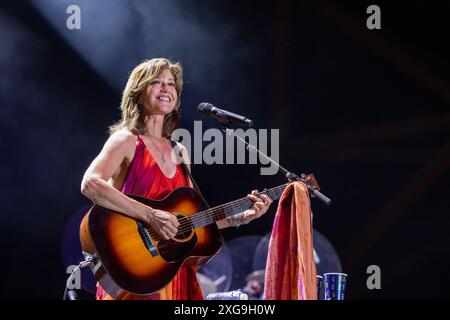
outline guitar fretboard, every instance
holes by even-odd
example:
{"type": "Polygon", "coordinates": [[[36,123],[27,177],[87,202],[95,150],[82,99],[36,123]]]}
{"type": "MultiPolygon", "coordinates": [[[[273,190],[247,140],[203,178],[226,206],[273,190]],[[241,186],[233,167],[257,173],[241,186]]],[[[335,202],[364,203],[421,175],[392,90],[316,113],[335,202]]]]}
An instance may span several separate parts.
{"type": "MultiPolygon", "coordinates": [[[[195,228],[202,227],[216,222],[228,217],[235,215],[251,208],[253,203],[249,198],[245,197],[238,199],[219,206],[214,207],[203,211],[198,212],[190,216],[190,220],[195,228]]],[[[271,198],[274,201],[280,198],[282,194],[288,183],[269,189],[265,191],[261,191],[260,194],[265,194],[271,198]]]]}

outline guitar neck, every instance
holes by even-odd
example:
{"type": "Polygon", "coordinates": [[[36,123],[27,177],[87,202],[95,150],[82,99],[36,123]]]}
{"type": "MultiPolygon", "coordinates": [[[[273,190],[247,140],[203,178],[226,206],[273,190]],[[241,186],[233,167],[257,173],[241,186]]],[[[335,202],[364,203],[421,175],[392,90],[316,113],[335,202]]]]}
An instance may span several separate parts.
{"type": "MultiPolygon", "coordinates": [[[[251,208],[253,203],[249,198],[245,197],[202,211],[190,216],[191,222],[195,228],[202,227],[209,225],[228,217],[235,215],[251,208]]],[[[274,201],[280,198],[282,194],[288,183],[260,192],[260,194],[265,194],[271,198],[274,201]]]]}

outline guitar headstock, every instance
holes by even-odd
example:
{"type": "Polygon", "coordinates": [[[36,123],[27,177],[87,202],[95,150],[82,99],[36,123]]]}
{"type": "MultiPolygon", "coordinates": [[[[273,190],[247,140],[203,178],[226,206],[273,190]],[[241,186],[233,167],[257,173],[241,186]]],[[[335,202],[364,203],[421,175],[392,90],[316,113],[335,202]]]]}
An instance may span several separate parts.
{"type": "Polygon", "coordinates": [[[308,175],[302,174],[300,180],[306,184],[307,184],[313,187],[315,190],[320,191],[320,187],[314,175],[314,174],[310,173],[312,174],[306,174],[308,175]]]}
{"type": "Polygon", "coordinates": [[[320,192],[320,187],[314,175],[315,174],[310,174],[306,175],[302,173],[300,178],[296,174],[287,172],[286,176],[290,182],[300,181],[307,185],[308,188],[311,193],[316,197],[323,201],[328,205],[331,203],[331,199],[328,198],[320,192]]]}

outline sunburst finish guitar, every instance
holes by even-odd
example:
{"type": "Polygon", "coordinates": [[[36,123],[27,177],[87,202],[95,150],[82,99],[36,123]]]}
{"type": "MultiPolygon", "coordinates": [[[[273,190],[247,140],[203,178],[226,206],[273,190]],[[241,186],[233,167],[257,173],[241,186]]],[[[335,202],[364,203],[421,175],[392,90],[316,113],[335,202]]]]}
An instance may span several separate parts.
{"type": "MultiPolygon", "coordinates": [[[[124,293],[130,293],[138,295],[147,295],[159,290],[168,284],[173,278],[182,265],[200,265],[208,261],[218,252],[222,245],[221,235],[215,222],[249,209],[252,205],[252,201],[246,197],[212,208],[207,208],[201,197],[193,188],[183,187],[175,190],[162,200],[154,200],[134,195],[128,196],[150,207],[170,212],[176,216],[179,222],[178,232],[173,238],[166,240],[159,236],[148,224],[119,213],[94,205],[83,219],[80,228],[80,239],[83,251],[86,256],[93,258],[91,268],[97,280],[109,295],[116,297],[124,293]]],[[[266,194],[273,200],[279,199],[287,184],[282,185],[262,192],[266,194]]]]}

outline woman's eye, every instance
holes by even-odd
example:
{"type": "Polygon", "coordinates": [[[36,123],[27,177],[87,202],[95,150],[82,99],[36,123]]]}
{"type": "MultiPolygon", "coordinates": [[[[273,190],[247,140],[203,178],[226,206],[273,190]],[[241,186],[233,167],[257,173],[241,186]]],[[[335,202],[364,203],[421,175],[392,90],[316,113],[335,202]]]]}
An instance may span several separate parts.
{"type": "Polygon", "coordinates": [[[155,80],[150,83],[152,85],[159,85],[160,83],[160,81],[159,80],[155,80]]]}
{"type": "Polygon", "coordinates": [[[175,83],[174,82],[170,82],[172,83],[169,83],[169,86],[175,87],[175,83]]]}

